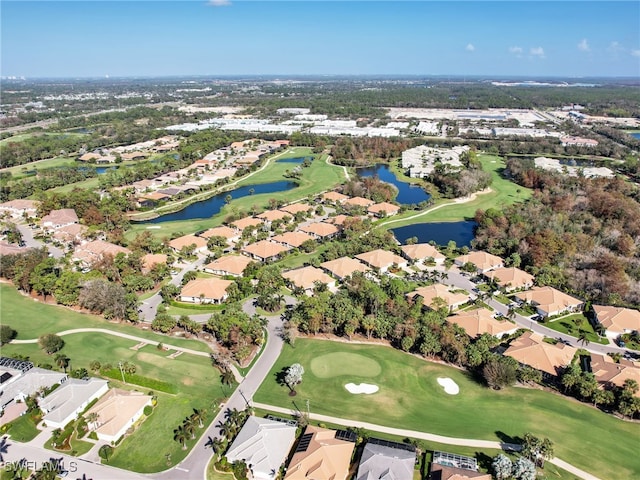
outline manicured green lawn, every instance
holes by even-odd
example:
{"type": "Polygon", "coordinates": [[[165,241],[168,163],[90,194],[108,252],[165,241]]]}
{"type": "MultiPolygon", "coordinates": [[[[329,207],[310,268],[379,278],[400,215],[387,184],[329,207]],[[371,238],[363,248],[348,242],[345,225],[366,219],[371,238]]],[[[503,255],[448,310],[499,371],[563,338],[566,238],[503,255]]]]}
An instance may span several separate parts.
{"type": "Polygon", "coordinates": [[[94,443],[78,439],[76,433],[73,433],[70,443],[71,443],[71,450],[68,451],[55,449],[52,445],[52,441],[51,437],[46,443],[45,441],[44,447],[55,452],[64,453],[68,455],[81,456],[89,452],[94,445],[94,443]]]}
{"type": "MultiPolygon", "coordinates": [[[[259,209],[266,209],[270,199],[276,199],[286,202],[307,198],[307,197],[332,188],[345,180],[342,168],[327,163],[326,156],[316,157],[309,168],[302,168],[302,176],[298,179],[287,179],[282,175],[286,169],[291,170],[296,164],[271,161],[265,169],[249,177],[238,182],[237,186],[266,183],[284,180],[295,181],[299,186],[287,191],[248,196],[234,200],[228,205],[224,206],[219,214],[211,218],[158,223],[153,225],[133,223],[124,236],[128,239],[132,239],[139,233],[147,231],[157,238],[167,237],[177,232],[185,234],[207,229],[222,224],[226,216],[235,211],[241,211],[249,215],[250,210],[255,206],[259,209]],[[152,226],[161,228],[146,228],[152,226]]],[[[287,153],[283,158],[306,156],[311,154],[310,149],[296,149],[299,153],[295,154],[287,153]]]]}
{"type": "Polygon", "coordinates": [[[30,415],[26,414],[19,417],[11,423],[11,427],[8,432],[12,439],[19,442],[28,442],[37,436],[41,432],[37,428],[30,415]]]}
{"type": "Polygon", "coordinates": [[[78,164],[73,157],[56,157],[54,158],[46,159],[6,168],[0,170],[2,172],[11,172],[13,178],[25,177],[27,171],[38,169],[57,167],[66,165],[73,166],[77,166],[78,164]]]}
{"type": "Polygon", "coordinates": [[[557,456],[602,478],[611,478],[612,465],[616,466],[616,479],[631,479],[640,476],[640,457],[635,454],[639,429],[637,425],[621,421],[587,406],[561,396],[534,389],[512,388],[502,391],[490,390],[474,381],[467,372],[423,360],[387,347],[367,345],[355,345],[326,341],[298,339],[294,348],[286,345],[281,355],[254,398],[258,402],[292,408],[292,398],[288,396],[288,388],[275,382],[277,374],[296,361],[306,369],[295,400],[310,399],[312,412],[374,422],[378,424],[464,438],[499,440],[503,437],[518,437],[529,431],[539,436],[548,437],[554,442],[557,456]],[[346,364],[338,362],[338,368],[328,369],[321,379],[314,371],[313,358],[344,352],[362,356],[379,364],[382,372],[375,377],[354,373],[356,361],[346,364]],[[373,395],[353,396],[343,386],[349,382],[377,384],[381,390],[373,395]],[[460,386],[460,395],[447,395],[437,382],[438,377],[450,377],[460,386]]]}
{"type": "MultiPolygon", "coordinates": [[[[101,328],[129,334],[152,340],[205,352],[210,351],[209,347],[202,342],[169,337],[161,335],[129,325],[109,322],[95,315],[79,313],[70,309],[59,306],[44,304],[20,294],[13,286],[6,284],[0,284],[0,317],[2,324],[7,324],[18,332],[17,339],[34,339],[43,334],[78,328],[101,328]]],[[[65,336],[65,342],[73,336],[65,336]]],[[[3,349],[11,347],[7,345],[3,349]]]]}
{"type": "Polygon", "coordinates": [[[500,157],[482,154],[478,156],[484,170],[491,173],[493,181],[490,187],[492,192],[479,194],[473,201],[462,203],[455,203],[450,200],[443,200],[436,203],[436,207],[441,204],[447,205],[436,209],[431,207],[417,217],[415,210],[382,222],[377,225],[386,228],[395,228],[412,224],[430,222],[452,222],[473,218],[477,209],[498,208],[525,200],[531,196],[531,190],[520,186],[501,176],[500,172],[505,166],[504,160],[500,157]]]}
{"type": "Polygon", "coordinates": [[[582,313],[570,315],[549,321],[545,322],[544,326],[552,329],[578,338],[580,334],[580,331],[585,331],[589,342],[597,343],[606,345],[610,344],[607,338],[602,338],[595,333],[592,326],[587,318],[582,313]],[[579,320],[579,323],[575,323],[579,320]]]}

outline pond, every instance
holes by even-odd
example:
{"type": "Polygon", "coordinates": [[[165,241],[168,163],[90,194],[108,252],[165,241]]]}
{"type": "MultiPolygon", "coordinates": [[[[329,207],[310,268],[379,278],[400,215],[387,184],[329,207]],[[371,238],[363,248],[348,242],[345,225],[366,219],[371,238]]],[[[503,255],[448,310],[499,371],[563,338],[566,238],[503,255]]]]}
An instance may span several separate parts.
{"type": "Polygon", "coordinates": [[[382,164],[378,164],[372,167],[357,168],[357,174],[362,177],[369,177],[377,175],[380,180],[394,185],[398,190],[398,194],[394,201],[402,205],[408,205],[417,204],[430,199],[430,195],[420,187],[409,183],[399,181],[393,172],[390,171],[388,165],[382,164]]]}
{"type": "Polygon", "coordinates": [[[301,164],[307,159],[311,161],[313,160],[313,157],[292,157],[290,158],[286,158],[280,159],[275,162],[280,163],[286,163],[301,164]]]}
{"type": "Polygon", "coordinates": [[[640,132],[634,132],[629,135],[633,136],[635,138],[640,140],[640,132]]]}
{"type": "Polygon", "coordinates": [[[193,203],[181,210],[176,212],[163,215],[157,218],[137,223],[147,223],[152,224],[173,221],[209,218],[219,213],[221,209],[226,203],[225,199],[229,194],[233,199],[237,199],[254,194],[274,193],[289,190],[298,186],[295,182],[285,181],[279,181],[270,183],[243,186],[226,192],[220,193],[207,199],[193,203]]]}
{"type": "Polygon", "coordinates": [[[458,222],[423,223],[410,225],[391,230],[400,243],[405,244],[407,239],[413,237],[418,237],[418,243],[426,243],[433,241],[438,245],[446,246],[450,240],[455,241],[458,247],[469,246],[474,237],[474,231],[477,225],[476,221],[462,221],[458,222]]]}

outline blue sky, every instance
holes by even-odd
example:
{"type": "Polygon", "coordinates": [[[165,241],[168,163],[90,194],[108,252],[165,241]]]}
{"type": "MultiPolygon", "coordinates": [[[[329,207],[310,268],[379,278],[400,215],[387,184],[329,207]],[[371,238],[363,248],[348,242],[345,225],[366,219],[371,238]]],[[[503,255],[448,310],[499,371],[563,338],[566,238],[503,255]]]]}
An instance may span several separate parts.
{"type": "Polygon", "coordinates": [[[452,2],[274,1],[195,0],[173,1],[44,1],[40,2],[1,0],[1,76],[66,77],[271,74],[367,74],[567,76],[640,76],[640,1],[580,1],[558,2],[546,1],[452,2]]]}

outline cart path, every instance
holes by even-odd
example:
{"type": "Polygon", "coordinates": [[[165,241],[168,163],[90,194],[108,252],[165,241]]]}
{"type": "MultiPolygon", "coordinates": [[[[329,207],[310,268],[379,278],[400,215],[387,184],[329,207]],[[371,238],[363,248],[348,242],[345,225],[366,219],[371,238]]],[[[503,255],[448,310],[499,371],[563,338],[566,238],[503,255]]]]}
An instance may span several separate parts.
{"type": "MultiPolygon", "coordinates": [[[[403,437],[409,437],[451,445],[464,446],[475,448],[484,448],[497,449],[509,451],[521,451],[521,445],[494,441],[450,437],[417,431],[388,427],[365,422],[358,421],[342,418],[310,413],[310,418],[314,420],[341,425],[349,427],[364,428],[371,431],[375,431],[403,437]]],[[[585,480],[599,480],[597,477],[574,466],[556,457],[547,461],[585,480]]],[[[294,409],[285,408],[254,402],[253,401],[251,406],[284,414],[296,416],[305,412],[300,412],[294,409]]]]}

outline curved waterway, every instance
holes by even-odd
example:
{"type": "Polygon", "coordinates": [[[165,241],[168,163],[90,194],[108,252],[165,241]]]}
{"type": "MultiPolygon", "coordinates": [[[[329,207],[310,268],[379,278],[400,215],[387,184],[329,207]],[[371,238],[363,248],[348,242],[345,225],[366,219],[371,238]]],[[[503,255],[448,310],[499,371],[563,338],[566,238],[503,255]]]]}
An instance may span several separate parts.
{"type": "Polygon", "coordinates": [[[419,243],[426,243],[433,241],[438,245],[446,246],[450,240],[455,241],[458,247],[466,246],[469,247],[471,242],[474,238],[474,231],[477,225],[476,221],[462,221],[458,222],[419,223],[397,228],[391,230],[397,239],[402,244],[406,244],[407,238],[417,237],[419,243]]]}
{"type": "Polygon", "coordinates": [[[187,220],[208,218],[219,213],[221,209],[226,203],[226,196],[231,195],[232,200],[237,199],[254,194],[256,195],[260,194],[280,192],[289,190],[298,186],[295,182],[285,181],[279,181],[270,183],[243,186],[232,190],[217,194],[205,200],[195,202],[176,212],[163,215],[153,219],[136,223],[156,224],[171,221],[187,220]]]}
{"type": "Polygon", "coordinates": [[[378,164],[372,167],[365,167],[356,169],[358,176],[365,177],[377,176],[382,181],[393,184],[398,190],[398,194],[394,200],[401,205],[408,205],[417,204],[430,199],[430,195],[420,187],[406,182],[399,181],[394,173],[390,171],[388,165],[382,164],[378,164]]]}

